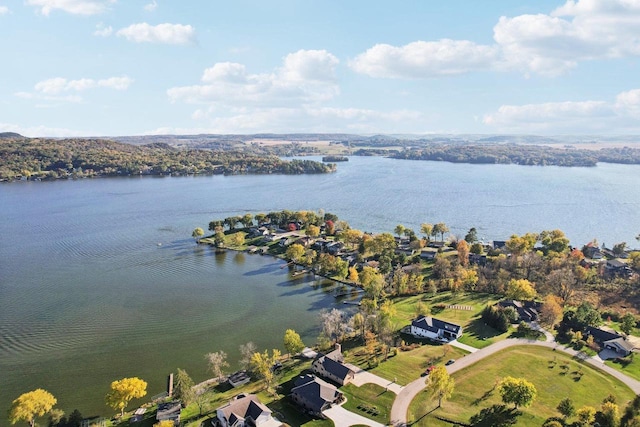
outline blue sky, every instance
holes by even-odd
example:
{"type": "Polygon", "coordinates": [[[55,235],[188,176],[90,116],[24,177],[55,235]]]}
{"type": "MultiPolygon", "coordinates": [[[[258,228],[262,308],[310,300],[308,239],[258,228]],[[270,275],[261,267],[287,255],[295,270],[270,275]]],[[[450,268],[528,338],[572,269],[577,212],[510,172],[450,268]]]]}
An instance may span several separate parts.
{"type": "Polygon", "coordinates": [[[3,59],[0,83],[0,131],[14,131],[30,136],[106,136],[171,133],[283,133],[322,132],[427,134],[431,133],[590,134],[640,134],[640,0],[493,0],[485,2],[453,0],[343,1],[165,0],[0,0],[0,54],[3,59]]]}

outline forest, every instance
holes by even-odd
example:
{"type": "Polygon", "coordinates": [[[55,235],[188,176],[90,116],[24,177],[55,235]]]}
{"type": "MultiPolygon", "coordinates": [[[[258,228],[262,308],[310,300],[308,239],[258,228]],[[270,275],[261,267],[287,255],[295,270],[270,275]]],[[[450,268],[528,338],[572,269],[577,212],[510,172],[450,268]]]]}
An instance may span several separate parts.
{"type": "Polygon", "coordinates": [[[105,176],[160,175],[225,174],[299,174],[328,173],[336,171],[335,165],[307,160],[283,160],[274,155],[263,155],[234,151],[219,151],[196,149],[179,149],[163,143],[154,143],[138,146],[101,139],[76,138],[72,139],[25,138],[11,136],[0,139],[0,181],[9,181],[23,179],[39,180],[77,178],[105,176]]]}

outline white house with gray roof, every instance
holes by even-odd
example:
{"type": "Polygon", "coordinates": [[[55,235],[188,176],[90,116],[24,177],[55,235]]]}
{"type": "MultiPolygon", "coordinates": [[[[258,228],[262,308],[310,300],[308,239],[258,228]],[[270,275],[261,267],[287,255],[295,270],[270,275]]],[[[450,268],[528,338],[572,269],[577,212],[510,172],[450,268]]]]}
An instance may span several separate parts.
{"type": "Polygon", "coordinates": [[[448,342],[456,339],[462,336],[462,327],[458,325],[438,319],[428,316],[422,316],[412,321],[410,328],[410,333],[416,337],[448,342]]]}

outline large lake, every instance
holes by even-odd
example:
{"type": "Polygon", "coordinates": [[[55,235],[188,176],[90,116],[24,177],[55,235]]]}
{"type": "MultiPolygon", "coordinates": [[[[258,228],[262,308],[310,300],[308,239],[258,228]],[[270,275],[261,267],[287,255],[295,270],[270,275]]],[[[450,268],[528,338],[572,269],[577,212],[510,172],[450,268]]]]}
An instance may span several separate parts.
{"type": "MultiPolygon", "coordinates": [[[[319,310],[344,306],[332,294],[332,285],[305,277],[293,280],[283,263],[271,258],[229,252],[216,256],[208,247],[197,247],[189,236],[194,228],[231,215],[279,210],[323,210],[337,214],[356,228],[373,232],[390,231],[399,223],[419,231],[420,222],[446,222],[455,235],[463,236],[470,227],[476,227],[484,240],[507,239],[510,234],[559,228],[578,246],[595,238],[609,246],[624,240],[634,246],[640,229],[640,166],[601,164],[594,168],[529,167],[510,165],[475,165],[353,157],[349,163],[340,163],[336,174],[297,176],[225,176],[165,178],[122,178],[32,183],[25,182],[0,185],[0,399],[0,415],[18,395],[41,386],[54,394],[65,411],[78,407],[84,415],[113,413],[102,402],[112,380],[135,375],[149,381],[149,396],[163,391],[166,375],[178,367],[185,368],[197,381],[207,377],[204,353],[224,349],[235,362],[239,344],[252,340],[262,348],[280,347],[285,328],[297,329],[308,344],[314,344],[319,310]]],[[[6,425],[6,417],[0,416],[0,425],[6,425]]]]}

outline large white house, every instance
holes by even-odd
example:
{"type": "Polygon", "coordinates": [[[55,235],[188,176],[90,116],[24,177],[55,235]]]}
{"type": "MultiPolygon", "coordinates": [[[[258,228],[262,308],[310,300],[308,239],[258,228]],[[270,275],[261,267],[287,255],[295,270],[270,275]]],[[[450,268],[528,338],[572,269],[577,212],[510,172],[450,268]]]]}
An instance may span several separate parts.
{"type": "Polygon", "coordinates": [[[428,316],[422,316],[412,321],[410,328],[410,333],[417,337],[430,339],[440,341],[450,341],[459,338],[462,334],[462,327],[458,325],[441,320],[428,316]]]}

